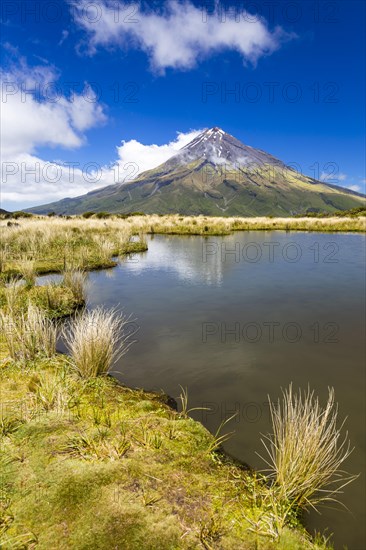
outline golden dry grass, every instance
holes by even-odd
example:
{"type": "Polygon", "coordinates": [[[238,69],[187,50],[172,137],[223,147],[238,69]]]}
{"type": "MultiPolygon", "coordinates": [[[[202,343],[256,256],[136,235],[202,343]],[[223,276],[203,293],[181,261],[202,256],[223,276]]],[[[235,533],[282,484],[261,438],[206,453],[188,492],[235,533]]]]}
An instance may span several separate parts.
{"type": "Polygon", "coordinates": [[[284,390],[282,400],[275,404],[269,399],[273,430],[273,434],[268,436],[262,441],[268,454],[269,476],[273,481],[273,486],[280,501],[289,503],[300,508],[314,507],[328,501],[336,501],[343,487],[358,477],[348,474],[342,470],[343,464],[352,451],[347,434],[342,437],[342,430],[344,422],[338,425],[338,408],[334,399],[334,390],[330,388],[326,405],[322,408],[318,399],[310,389],[303,392],[294,393],[291,384],[288,389],[284,390]]]}
{"type": "Polygon", "coordinates": [[[72,364],[81,378],[93,378],[99,375],[103,375],[108,373],[114,361],[115,361],[127,352],[132,342],[130,334],[125,332],[125,327],[128,323],[130,318],[122,313],[118,314],[113,310],[107,310],[100,307],[90,311],[83,311],[82,314],[76,316],[64,330],[63,334],[66,345],[71,355],[72,364]]]}
{"type": "Polygon", "coordinates": [[[194,217],[175,215],[164,216],[152,215],[149,216],[133,216],[126,218],[112,216],[108,219],[82,218],[33,217],[19,220],[19,225],[8,226],[5,220],[0,221],[0,229],[2,238],[0,248],[0,269],[2,273],[19,274],[31,285],[36,274],[78,269],[91,269],[115,266],[114,256],[147,250],[144,235],[157,233],[164,234],[199,235],[227,235],[234,231],[247,230],[262,230],[309,231],[328,232],[349,231],[366,232],[366,217],[301,218],[233,218],[198,216],[194,217]]]}

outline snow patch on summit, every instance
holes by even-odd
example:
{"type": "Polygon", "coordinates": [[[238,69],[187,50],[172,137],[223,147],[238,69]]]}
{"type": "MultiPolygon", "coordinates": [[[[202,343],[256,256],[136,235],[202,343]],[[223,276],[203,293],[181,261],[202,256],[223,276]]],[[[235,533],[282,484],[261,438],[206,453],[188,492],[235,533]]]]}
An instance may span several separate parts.
{"type": "Polygon", "coordinates": [[[265,164],[278,165],[284,166],[282,162],[266,153],[246,145],[231,135],[227,133],[218,127],[213,127],[205,130],[179,151],[179,153],[170,159],[171,163],[188,164],[200,159],[210,163],[215,166],[225,164],[229,167],[238,170],[244,167],[254,166],[252,165],[260,166],[265,164]]]}

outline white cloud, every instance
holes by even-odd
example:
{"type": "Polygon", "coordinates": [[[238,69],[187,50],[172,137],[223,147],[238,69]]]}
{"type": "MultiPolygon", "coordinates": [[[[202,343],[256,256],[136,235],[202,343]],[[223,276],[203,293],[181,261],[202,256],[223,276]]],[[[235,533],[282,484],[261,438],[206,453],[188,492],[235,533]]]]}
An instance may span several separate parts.
{"type": "Polygon", "coordinates": [[[1,89],[0,94],[2,122],[1,127],[1,150],[3,158],[8,158],[15,155],[34,152],[38,146],[59,146],[72,148],[81,146],[85,142],[85,137],[82,132],[105,121],[106,117],[101,106],[97,103],[96,99],[91,101],[91,93],[89,89],[86,95],[87,86],[82,94],[72,94],[69,98],[63,97],[58,97],[53,101],[48,101],[25,91],[34,89],[32,78],[37,82],[36,92],[42,89],[42,83],[53,81],[58,77],[50,70],[35,69],[34,73],[30,71],[22,73],[17,71],[0,73],[0,81],[1,89]]]}
{"type": "Polygon", "coordinates": [[[141,143],[135,140],[123,141],[121,146],[117,148],[119,158],[117,164],[123,177],[124,172],[128,178],[127,170],[132,173],[132,165],[134,168],[134,177],[137,177],[140,173],[155,167],[163,163],[178,152],[182,148],[195,138],[203,130],[193,130],[187,133],[178,132],[176,138],[166,144],[160,145],[153,144],[147,145],[141,143]]]}
{"type": "Polygon", "coordinates": [[[348,186],[348,188],[349,189],[356,192],[361,192],[361,186],[359,185],[352,185],[348,186]]]}
{"type": "Polygon", "coordinates": [[[2,198],[6,209],[6,203],[14,204],[14,208],[22,208],[39,204],[51,202],[67,197],[74,197],[108,185],[130,181],[146,170],[154,168],[167,160],[198,135],[201,130],[195,130],[185,133],[178,132],[176,138],[166,144],[160,145],[152,144],[146,145],[135,140],[123,141],[121,145],[116,148],[118,157],[110,166],[82,165],[72,166],[61,161],[48,162],[31,154],[17,154],[12,161],[3,163],[2,176],[2,198]]]}
{"type": "Polygon", "coordinates": [[[92,182],[86,180],[81,171],[59,166],[55,163],[51,164],[37,156],[37,149],[42,146],[61,147],[68,149],[77,148],[85,143],[85,131],[104,122],[106,118],[102,108],[86,83],[84,92],[80,94],[73,93],[70,97],[58,96],[52,101],[42,96],[42,91],[47,85],[56,82],[59,76],[54,67],[41,65],[29,67],[24,58],[18,56],[13,47],[12,52],[17,58],[17,63],[0,72],[1,129],[2,188],[2,201],[20,202],[46,200],[50,197],[62,198],[70,187],[85,193],[93,187],[92,182]],[[57,181],[54,173],[62,171],[62,177],[57,181]]]}
{"type": "Polygon", "coordinates": [[[37,204],[50,202],[64,198],[77,196],[107,185],[131,180],[144,171],[155,167],[164,162],[198,135],[199,131],[193,130],[186,133],[177,133],[177,137],[168,143],[161,145],[153,144],[147,145],[134,140],[124,141],[116,149],[116,157],[109,166],[101,166],[91,163],[66,163],[61,160],[49,161],[40,158],[38,151],[41,146],[61,147],[68,149],[78,148],[85,143],[85,131],[104,122],[106,118],[102,106],[98,104],[95,96],[86,83],[84,93],[78,94],[74,93],[69,97],[58,95],[54,101],[47,100],[40,91],[49,84],[55,83],[59,77],[57,70],[50,65],[28,66],[25,58],[21,57],[17,49],[7,44],[8,50],[17,62],[9,65],[9,69],[0,71],[1,130],[2,183],[1,196],[4,206],[9,203],[21,208],[37,204]],[[26,89],[36,91],[32,93],[24,93],[26,89]]]}
{"type": "Polygon", "coordinates": [[[89,181],[84,175],[88,173],[77,167],[54,162],[48,162],[34,155],[24,154],[15,156],[13,161],[4,162],[2,166],[2,201],[7,202],[16,204],[19,203],[23,207],[61,199],[67,196],[74,196],[86,193],[95,187],[97,176],[88,175],[89,181]]]}
{"type": "Polygon", "coordinates": [[[187,69],[194,67],[199,60],[223,50],[230,50],[238,52],[244,60],[254,63],[263,55],[267,55],[278,49],[283,41],[293,38],[297,35],[287,33],[277,26],[272,33],[268,28],[264,19],[241,10],[240,15],[236,20],[232,13],[222,14],[217,5],[213,13],[206,13],[204,8],[198,8],[187,0],[181,2],[170,0],[159,11],[143,10],[140,5],[114,0],[70,0],[75,22],[89,34],[88,53],[94,54],[98,46],[108,47],[113,44],[124,48],[131,47],[143,50],[149,57],[153,68],[163,73],[166,68],[187,69]]]}
{"type": "Polygon", "coordinates": [[[334,172],[329,173],[327,172],[322,172],[320,176],[320,181],[328,182],[334,184],[336,184],[340,182],[340,181],[344,181],[348,178],[347,174],[334,172]]]}

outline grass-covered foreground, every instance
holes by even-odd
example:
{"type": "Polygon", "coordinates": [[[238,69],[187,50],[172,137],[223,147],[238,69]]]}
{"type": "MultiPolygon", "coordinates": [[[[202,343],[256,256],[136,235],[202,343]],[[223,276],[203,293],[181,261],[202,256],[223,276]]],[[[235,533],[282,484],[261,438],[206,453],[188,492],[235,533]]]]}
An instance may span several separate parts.
{"type": "Polygon", "coordinates": [[[184,412],[176,412],[167,405],[165,396],[146,393],[120,386],[110,377],[82,379],[77,376],[64,356],[42,357],[26,362],[15,362],[9,359],[7,350],[3,345],[0,375],[2,407],[1,416],[1,453],[2,489],[0,505],[1,548],[78,549],[189,549],[194,548],[303,549],[326,548],[324,541],[312,542],[296,518],[255,473],[238,467],[215,452],[217,442],[201,424],[189,418],[184,412]]]}
{"type": "Polygon", "coordinates": [[[102,309],[79,312],[62,331],[70,356],[56,354],[57,325],[48,311],[30,301],[26,309],[16,311],[9,299],[0,311],[2,334],[0,342],[0,386],[1,390],[0,439],[1,492],[0,497],[0,546],[5,549],[41,548],[82,549],[194,549],[330,549],[328,541],[320,536],[311,539],[300,523],[302,510],[338,496],[337,489],[353,479],[341,473],[340,467],[350,451],[346,440],[340,441],[332,393],[324,410],[311,393],[294,395],[291,388],[285,393],[282,405],[271,405],[274,433],[265,441],[270,472],[264,476],[234,462],[222,453],[220,446],[227,436],[225,422],[213,436],[199,423],[190,418],[186,391],[182,390],[180,411],[171,407],[171,399],[163,394],[155,394],[121,386],[107,374],[114,360],[128,350],[130,342],[123,334],[123,327],[128,318],[102,309]],[[118,330],[122,332],[122,339],[116,336],[118,330]]]}
{"type": "MultiPolygon", "coordinates": [[[[186,392],[182,392],[180,412],[169,406],[167,397],[121,386],[107,374],[117,357],[126,352],[131,342],[122,332],[128,318],[99,308],[90,313],[82,309],[86,297],[87,269],[115,265],[115,256],[146,250],[145,233],[174,233],[223,234],[243,228],[244,220],[146,216],[134,216],[126,219],[20,219],[17,225],[2,222],[0,309],[0,397],[0,457],[1,479],[0,508],[0,547],[6,549],[93,549],[150,550],[206,549],[301,550],[330,547],[321,536],[311,539],[300,523],[302,510],[337,496],[336,488],[352,479],[336,474],[349,452],[346,441],[340,439],[331,395],[326,409],[322,410],[311,393],[293,397],[291,390],[284,395],[283,408],[272,407],[275,434],[266,441],[270,471],[266,478],[225,458],[219,449],[229,425],[213,436],[199,423],[189,418],[186,392]],[[44,272],[62,272],[59,282],[36,286],[36,275],[44,272]],[[61,331],[69,349],[69,356],[56,354],[56,340],[61,331]],[[62,329],[61,318],[72,315],[70,322],[62,329]]],[[[306,222],[317,225],[325,220],[314,219],[306,222]]],[[[274,223],[267,219],[257,224],[274,223]]]]}

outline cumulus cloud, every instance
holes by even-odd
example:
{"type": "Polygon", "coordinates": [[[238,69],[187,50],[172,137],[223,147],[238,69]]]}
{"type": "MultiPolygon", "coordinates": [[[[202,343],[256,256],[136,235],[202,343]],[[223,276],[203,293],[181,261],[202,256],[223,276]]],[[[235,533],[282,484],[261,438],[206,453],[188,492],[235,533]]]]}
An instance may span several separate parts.
{"type": "Polygon", "coordinates": [[[72,164],[57,162],[49,162],[34,155],[22,154],[15,157],[16,160],[4,162],[2,166],[2,199],[4,203],[14,204],[16,209],[19,203],[20,208],[61,199],[67,196],[75,196],[86,193],[92,189],[100,178],[95,170],[87,170],[76,163],[72,164]]]}
{"type": "MultiPolygon", "coordinates": [[[[137,177],[140,173],[153,168],[163,163],[178,152],[181,148],[185,146],[202,132],[202,130],[193,130],[186,133],[178,132],[176,138],[166,144],[160,145],[153,144],[147,145],[141,143],[135,140],[123,141],[121,146],[117,148],[119,158],[117,164],[122,174],[128,170],[132,173],[132,166],[134,170],[133,178],[137,177]]],[[[126,178],[121,177],[122,180],[127,178],[132,180],[132,177],[126,173],[126,178]]]]}
{"type": "MultiPolygon", "coordinates": [[[[80,94],[73,93],[68,97],[62,95],[56,97],[51,101],[42,95],[42,90],[58,80],[59,75],[55,67],[43,65],[29,67],[25,59],[19,56],[16,63],[10,63],[7,69],[0,72],[1,129],[2,187],[2,201],[20,201],[43,200],[43,195],[61,197],[65,192],[68,180],[70,186],[87,191],[91,189],[91,183],[84,178],[73,169],[73,175],[68,167],[45,161],[37,156],[37,150],[43,146],[60,147],[71,149],[82,146],[85,142],[85,131],[104,122],[106,117],[92,90],[85,83],[85,91],[80,94]],[[62,175],[60,180],[55,179],[55,171],[59,173],[61,169],[62,175]],[[83,185],[78,187],[77,181],[83,185]]],[[[12,48],[11,53],[17,57],[17,52],[12,48]]]]}
{"type": "Polygon", "coordinates": [[[25,58],[20,55],[18,50],[9,44],[4,44],[5,49],[10,56],[7,68],[0,71],[1,128],[1,172],[2,190],[1,197],[4,205],[9,204],[23,208],[28,206],[81,195],[97,188],[112,184],[130,181],[144,171],[155,167],[164,162],[198,135],[199,131],[193,130],[186,133],[178,132],[176,138],[163,145],[141,143],[135,140],[124,141],[116,147],[115,156],[111,150],[111,164],[104,166],[99,166],[92,160],[83,164],[78,162],[70,163],[59,160],[48,161],[40,157],[39,150],[43,146],[60,147],[69,150],[81,147],[86,141],[85,131],[105,122],[106,118],[103,108],[98,102],[91,88],[86,83],[84,92],[79,94],[73,93],[68,96],[57,94],[53,100],[42,92],[59,80],[59,73],[55,67],[45,64],[30,67],[25,58]]]}
{"type": "Polygon", "coordinates": [[[193,130],[186,133],[178,132],[176,138],[165,144],[144,144],[136,140],[123,141],[121,145],[116,148],[116,158],[109,165],[99,166],[92,162],[84,164],[58,161],[48,162],[35,155],[26,153],[20,153],[11,157],[12,160],[3,163],[2,170],[2,197],[4,202],[14,204],[16,209],[18,204],[21,208],[54,201],[68,197],[73,197],[81,195],[95,189],[118,183],[121,184],[129,182],[137,177],[143,172],[162,164],[198,135],[202,130],[193,130]]]}
{"type": "Polygon", "coordinates": [[[121,0],[69,0],[71,5],[75,22],[88,33],[88,54],[94,54],[99,46],[105,47],[116,46],[126,48],[133,47],[146,52],[154,70],[162,72],[167,68],[182,69],[189,69],[195,66],[199,60],[223,50],[237,51],[244,60],[254,63],[262,56],[270,54],[280,47],[283,41],[293,38],[297,35],[287,33],[278,26],[272,32],[268,28],[265,19],[242,10],[238,16],[232,13],[223,13],[217,5],[212,13],[207,13],[204,8],[199,8],[187,0],[182,2],[168,0],[161,9],[142,9],[141,5],[128,3],[121,0]]]}
{"type": "Polygon", "coordinates": [[[53,101],[48,101],[36,96],[39,91],[45,87],[46,83],[54,82],[57,78],[52,69],[40,68],[35,68],[34,72],[30,70],[28,71],[0,72],[0,79],[1,88],[0,95],[2,120],[1,131],[1,145],[3,158],[13,156],[18,154],[34,152],[38,146],[60,146],[73,148],[81,146],[85,139],[83,132],[107,120],[102,107],[98,104],[94,94],[94,101],[89,90],[86,98],[87,85],[82,95],[73,93],[70,97],[58,97],[53,101]]]}

